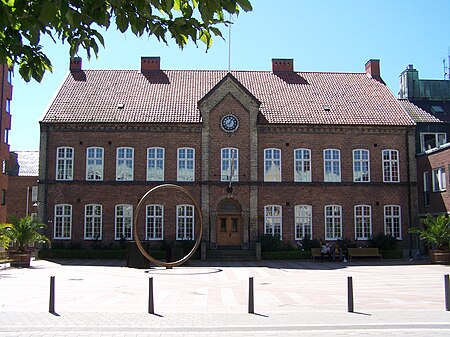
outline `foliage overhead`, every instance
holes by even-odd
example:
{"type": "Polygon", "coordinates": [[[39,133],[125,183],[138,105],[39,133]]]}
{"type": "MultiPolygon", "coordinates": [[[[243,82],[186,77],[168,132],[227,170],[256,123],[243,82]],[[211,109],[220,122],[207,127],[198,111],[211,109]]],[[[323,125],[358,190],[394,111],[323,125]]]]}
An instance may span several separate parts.
{"type": "Polygon", "coordinates": [[[427,245],[431,247],[434,246],[437,251],[449,245],[450,239],[450,219],[444,214],[442,214],[434,218],[432,215],[428,215],[424,222],[424,228],[414,228],[410,229],[410,233],[418,234],[420,239],[426,241],[427,245]]]}
{"type": "Polygon", "coordinates": [[[23,252],[27,246],[36,242],[47,242],[49,238],[47,238],[39,232],[46,227],[44,224],[38,222],[38,219],[27,216],[22,218],[12,217],[9,220],[10,224],[7,224],[4,233],[12,243],[16,246],[19,251],[23,252]]]}
{"type": "Polygon", "coordinates": [[[247,12],[253,10],[249,0],[81,0],[0,0],[0,64],[17,65],[21,76],[28,82],[32,78],[40,83],[45,71],[52,71],[52,64],[44,52],[40,41],[42,36],[48,35],[55,43],[59,40],[70,44],[70,57],[75,56],[80,48],[85,49],[89,60],[93,52],[97,58],[100,45],[105,46],[104,38],[100,32],[114,26],[123,33],[129,30],[138,37],[145,35],[152,36],[167,44],[169,38],[174,40],[180,48],[184,48],[190,39],[196,44],[201,40],[206,46],[206,50],[211,47],[213,36],[222,36],[219,26],[229,24],[228,14],[238,14],[242,10],[247,12]]]}

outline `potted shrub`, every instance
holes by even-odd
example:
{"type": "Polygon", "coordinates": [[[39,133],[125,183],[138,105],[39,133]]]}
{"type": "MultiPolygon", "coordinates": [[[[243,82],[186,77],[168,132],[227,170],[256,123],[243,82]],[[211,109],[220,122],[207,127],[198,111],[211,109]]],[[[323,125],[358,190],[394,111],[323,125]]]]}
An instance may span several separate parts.
{"type": "Polygon", "coordinates": [[[427,245],[431,248],[430,253],[431,263],[450,263],[450,254],[449,250],[450,234],[450,219],[446,215],[442,214],[436,217],[428,215],[424,222],[424,228],[413,228],[409,231],[412,233],[418,234],[420,239],[425,241],[427,245]]]}
{"type": "Polygon", "coordinates": [[[45,242],[49,241],[40,231],[45,228],[44,224],[38,222],[37,219],[28,216],[21,218],[13,217],[9,218],[9,224],[4,225],[4,234],[13,245],[13,247],[10,251],[10,258],[12,259],[11,266],[16,267],[30,267],[31,251],[29,246],[39,242],[45,242]]]}

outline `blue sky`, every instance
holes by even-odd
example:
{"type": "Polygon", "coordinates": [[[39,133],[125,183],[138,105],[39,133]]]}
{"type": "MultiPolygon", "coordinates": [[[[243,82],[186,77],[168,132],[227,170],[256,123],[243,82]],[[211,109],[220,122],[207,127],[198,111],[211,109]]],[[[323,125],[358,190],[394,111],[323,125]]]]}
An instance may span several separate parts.
{"type": "MultiPolygon", "coordinates": [[[[354,72],[363,72],[365,63],[370,59],[380,59],[382,78],[396,97],[399,89],[399,74],[411,63],[418,71],[421,79],[444,79],[443,59],[448,58],[450,43],[450,0],[340,0],[285,0],[281,1],[251,0],[255,11],[241,14],[235,21],[231,33],[231,70],[271,70],[271,58],[293,58],[295,71],[354,72]]],[[[204,45],[200,42],[197,48],[192,43],[182,51],[173,42],[167,46],[152,37],[137,38],[130,34],[121,34],[113,29],[104,33],[106,47],[100,50],[98,59],[92,58],[89,62],[83,50],[79,54],[83,59],[83,69],[140,69],[140,56],[161,56],[161,69],[228,69],[228,30],[224,28],[223,32],[226,40],[216,39],[211,49],[206,54],[204,45]]],[[[25,83],[16,71],[14,79],[13,99],[11,104],[12,126],[9,136],[10,150],[39,150],[39,120],[67,74],[69,63],[69,46],[55,43],[47,39],[42,41],[44,51],[53,63],[53,73],[46,74],[42,82],[25,83]]]]}

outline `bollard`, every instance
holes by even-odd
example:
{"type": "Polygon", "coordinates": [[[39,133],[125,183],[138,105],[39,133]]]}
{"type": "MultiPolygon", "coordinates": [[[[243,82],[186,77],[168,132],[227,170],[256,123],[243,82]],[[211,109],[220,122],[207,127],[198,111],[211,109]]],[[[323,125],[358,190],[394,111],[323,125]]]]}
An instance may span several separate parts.
{"type": "Polygon", "coordinates": [[[150,314],[154,314],[154,306],[153,289],[153,279],[151,276],[149,279],[149,291],[148,308],[148,313],[150,314]]]}
{"type": "Polygon", "coordinates": [[[55,314],[55,276],[51,276],[50,279],[50,288],[49,307],[49,312],[53,314],[55,314]]]}
{"type": "Polygon", "coordinates": [[[248,309],[248,313],[254,314],[254,296],[253,281],[253,277],[249,277],[249,296],[248,309]]]}
{"type": "Polygon", "coordinates": [[[348,312],[354,312],[354,308],[353,293],[353,285],[352,278],[350,275],[348,278],[348,312]]]}
{"type": "Polygon", "coordinates": [[[444,275],[444,283],[445,299],[445,303],[446,311],[450,311],[450,287],[449,274],[445,274],[447,275],[444,275]]]}

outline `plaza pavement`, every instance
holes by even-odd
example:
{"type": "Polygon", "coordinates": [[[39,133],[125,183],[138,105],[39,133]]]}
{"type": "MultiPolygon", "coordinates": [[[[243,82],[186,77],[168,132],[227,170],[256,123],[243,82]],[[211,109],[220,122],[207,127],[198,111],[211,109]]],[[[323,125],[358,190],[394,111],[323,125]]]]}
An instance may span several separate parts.
{"type": "Polygon", "coordinates": [[[160,268],[140,269],[126,268],[123,261],[75,260],[35,260],[29,269],[4,268],[0,270],[0,336],[38,336],[42,337],[67,336],[266,336],[384,336],[450,336],[450,311],[445,310],[444,275],[450,273],[450,266],[432,265],[426,262],[390,261],[314,262],[304,261],[218,262],[191,261],[188,266],[169,269],[160,268]],[[55,314],[48,313],[50,276],[55,276],[55,314]],[[347,312],[347,280],[350,275],[353,281],[354,313],[347,312]],[[254,314],[248,314],[249,276],[254,278],[254,314]],[[148,314],[149,277],[153,280],[154,314],[148,314]]]}

